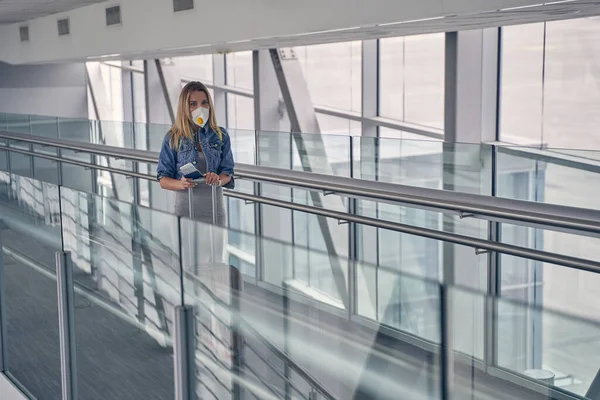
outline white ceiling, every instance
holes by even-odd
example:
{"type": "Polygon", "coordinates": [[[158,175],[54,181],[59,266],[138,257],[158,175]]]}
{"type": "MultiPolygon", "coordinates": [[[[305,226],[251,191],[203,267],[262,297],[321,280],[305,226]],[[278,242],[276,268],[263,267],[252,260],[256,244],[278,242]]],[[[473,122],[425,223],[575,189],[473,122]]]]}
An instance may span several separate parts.
{"type": "MultiPolygon", "coordinates": [[[[380,6],[367,16],[363,9],[344,9],[347,3],[360,4],[366,0],[304,0],[300,3],[290,1],[285,7],[270,8],[276,0],[213,0],[215,17],[204,20],[206,34],[199,35],[195,21],[201,11],[195,10],[179,15],[174,15],[168,0],[119,0],[125,17],[122,27],[106,28],[103,21],[105,4],[92,5],[69,12],[74,33],[66,38],[57,36],[55,19],[51,16],[30,21],[31,42],[20,43],[17,26],[0,25],[0,36],[5,35],[10,40],[0,40],[0,60],[14,64],[25,64],[55,62],[74,62],[84,60],[103,60],[144,59],[203,54],[359,40],[484,28],[564,19],[600,16],[600,0],[557,0],[541,3],[533,0],[367,0],[380,6]],[[332,20],[329,13],[315,13],[318,3],[328,5],[327,11],[343,9],[337,20],[332,20]],[[307,16],[314,16],[312,25],[304,26],[302,21],[308,20],[307,16]],[[285,19],[294,6],[294,20],[285,19]],[[254,12],[255,21],[248,21],[248,12],[254,12]],[[432,10],[435,4],[443,4],[448,6],[432,10]],[[155,26],[164,26],[170,29],[155,30],[155,26]],[[228,21],[227,29],[222,29],[223,21],[228,21]],[[232,5],[239,5],[238,9],[232,10],[232,5]],[[314,8],[305,7],[309,2],[314,8]],[[489,8],[481,8],[484,2],[489,8]],[[473,4],[470,8],[463,5],[473,4]]],[[[16,12],[17,8],[40,12],[34,5],[54,4],[54,8],[47,6],[46,13],[57,12],[59,6],[77,7],[90,3],[101,3],[98,0],[0,0],[0,21],[7,16],[6,12],[10,3],[14,18],[27,19],[26,11],[16,12]]]]}
{"type": "Polygon", "coordinates": [[[109,60],[149,58],[156,58],[250,50],[291,47],[297,46],[372,39],[401,36],[466,30],[525,24],[548,21],[596,17],[600,16],[600,0],[556,0],[530,6],[513,8],[459,15],[448,15],[443,17],[389,24],[293,35],[255,39],[246,41],[218,43],[206,46],[164,49],[158,52],[147,52],[143,54],[120,55],[116,57],[102,57],[98,60],[109,60]]]}
{"type": "Polygon", "coordinates": [[[16,23],[57,13],[68,11],[80,7],[86,6],[94,3],[98,3],[107,0],[0,0],[0,24],[5,24],[16,23]]]}

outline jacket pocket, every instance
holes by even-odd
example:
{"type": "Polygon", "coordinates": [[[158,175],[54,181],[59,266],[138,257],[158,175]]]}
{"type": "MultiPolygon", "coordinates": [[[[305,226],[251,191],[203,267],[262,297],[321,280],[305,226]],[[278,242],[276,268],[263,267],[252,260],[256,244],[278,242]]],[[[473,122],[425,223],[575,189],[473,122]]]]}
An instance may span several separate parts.
{"type": "Polygon", "coordinates": [[[221,153],[221,146],[222,146],[221,142],[210,142],[209,145],[209,149],[214,153],[212,154],[220,155],[221,153]]]}
{"type": "Polygon", "coordinates": [[[178,172],[180,167],[188,163],[191,163],[195,161],[194,144],[188,141],[184,141],[186,142],[181,143],[177,156],[177,166],[178,172]]]}

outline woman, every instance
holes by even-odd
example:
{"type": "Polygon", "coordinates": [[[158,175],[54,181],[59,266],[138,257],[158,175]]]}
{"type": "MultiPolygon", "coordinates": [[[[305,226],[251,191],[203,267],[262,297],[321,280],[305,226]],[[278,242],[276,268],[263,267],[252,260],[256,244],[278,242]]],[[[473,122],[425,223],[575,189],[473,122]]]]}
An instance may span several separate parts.
{"type": "Polygon", "coordinates": [[[219,127],[216,121],[212,99],[206,87],[201,82],[190,82],[183,89],[180,95],[175,123],[164,139],[160,153],[157,174],[161,188],[175,191],[175,200],[174,211],[176,215],[192,218],[207,223],[213,223],[212,196],[212,186],[217,186],[217,225],[225,226],[225,213],[221,187],[234,188],[235,182],[233,177],[234,163],[231,147],[230,138],[225,129],[219,127]],[[184,177],[179,168],[191,162],[204,176],[206,182],[198,184],[184,177]],[[188,191],[192,187],[192,204],[191,209],[189,202],[190,196],[188,191]]]}

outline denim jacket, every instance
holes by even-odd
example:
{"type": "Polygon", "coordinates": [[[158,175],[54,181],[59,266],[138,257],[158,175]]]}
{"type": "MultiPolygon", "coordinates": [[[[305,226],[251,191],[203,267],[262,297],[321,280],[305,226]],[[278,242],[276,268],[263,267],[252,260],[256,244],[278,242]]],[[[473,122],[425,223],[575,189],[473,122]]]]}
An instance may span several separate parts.
{"type": "Polygon", "coordinates": [[[225,173],[231,176],[231,180],[224,187],[232,190],[235,186],[234,177],[234,162],[231,147],[230,137],[224,128],[220,128],[224,139],[220,140],[218,134],[211,129],[207,124],[205,127],[199,129],[194,135],[194,141],[185,137],[180,141],[178,150],[172,149],[170,145],[170,131],[166,134],[161,147],[157,169],[157,180],[166,177],[179,180],[183,175],[180,170],[180,167],[188,163],[197,164],[198,151],[195,143],[199,140],[206,159],[207,167],[207,172],[213,172],[217,174],[225,173]]]}

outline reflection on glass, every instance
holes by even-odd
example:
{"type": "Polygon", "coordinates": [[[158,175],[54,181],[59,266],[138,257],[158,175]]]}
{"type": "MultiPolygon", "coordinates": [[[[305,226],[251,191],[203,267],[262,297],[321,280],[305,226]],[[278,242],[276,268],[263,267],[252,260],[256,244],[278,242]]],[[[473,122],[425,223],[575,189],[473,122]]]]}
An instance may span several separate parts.
{"type": "Polygon", "coordinates": [[[0,233],[2,245],[0,251],[0,263],[3,267],[2,285],[3,295],[3,310],[7,325],[5,343],[6,371],[33,395],[39,398],[45,398],[50,392],[60,396],[60,387],[61,383],[57,296],[55,276],[55,252],[60,250],[60,220],[58,202],[58,187],[53,185],[2,172],[0,176],[0,233]]]}
{"type": "Polygon", "coordinates": [[[348,137],[344,136],[301,134],[294,133],[292,136],[293,169],[325,174],[350,177],[350,141],[348,137]]]}
{"type": "Polygon", "coordinates": [[[497,306],[497,341],[498,365],[521,375],[530,377],[535,373],[548,375],[550,384],[577,395],[584,396],[588,390],[597,373],[600,362],[600,325],[596,322],[577,318],[542,308],[527,306],[523,304],[507,300],[499,300],[497,306]]]}
{"type": "Polygon", "coordinates": [[[110,199],[63,188],[61,193],[63,230],[65,249],[71,252],[74,270],[75,302],[83,309],[75,315],[76,343],[79,391],[83,397],[95,399],[106,398],[108,389],[109,396],[117,398],[127,391],[132,381],[136,382],[135,392],[144,398],[159,399],[171,396],[174,390],[171,336],[174,320],[174,307],[181,303],[178,261],[177,220],[174,216],[110,199]]]}
{"type": "MultiPolygon", "coordinates": [[[[39,158],[34,158],[33,162],[34,170],[34,176],[36,179],[55,184],[59,184],[58,165],[56,161],[39,158]]],[[[58,118],[31,116],[31,134],[35,136],[55,138],[58,138],[58,118]]],[[[58,150],[50,147],[40,146],[34,144],[32,147],[33,151],[44,154],[56,157],[58,154],[58,150]]]]}

